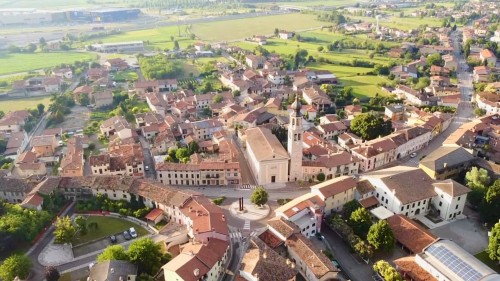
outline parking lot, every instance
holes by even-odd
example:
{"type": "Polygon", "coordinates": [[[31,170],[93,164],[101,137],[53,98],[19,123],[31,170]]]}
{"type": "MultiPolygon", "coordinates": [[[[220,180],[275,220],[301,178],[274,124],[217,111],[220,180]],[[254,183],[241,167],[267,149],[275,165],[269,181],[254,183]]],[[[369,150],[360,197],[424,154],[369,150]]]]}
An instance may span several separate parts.
{"type": "MultiPolygon", "coordinates": [[[[108,246],[114,244],[111,241],[109,237],[106,237],[87,244],[85,244],[72,248],[74,257],[75,258],[104,249],[108,246]]],[[[115,234],[117,241],[115,244],[120,244],[127,241],[124,237],[122,232],[115,234]]]]}

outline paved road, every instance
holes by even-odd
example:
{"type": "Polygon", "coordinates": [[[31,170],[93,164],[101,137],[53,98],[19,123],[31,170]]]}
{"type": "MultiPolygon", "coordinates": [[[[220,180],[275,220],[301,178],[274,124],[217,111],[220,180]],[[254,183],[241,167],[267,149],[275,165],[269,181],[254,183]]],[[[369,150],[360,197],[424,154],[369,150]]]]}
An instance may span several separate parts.
{"type": "Polygon", "coordinates": [[[138,136],[141,144],[143,148],[144,160],[144,164],[145,174],[146,178],[152,179],[156,179],[156,175],[154,159],[152,155],[150,150],[150,146],[146,139],[142,136],[138,136]],[[147,171],[146,169],[147,166],[147,171]]]}

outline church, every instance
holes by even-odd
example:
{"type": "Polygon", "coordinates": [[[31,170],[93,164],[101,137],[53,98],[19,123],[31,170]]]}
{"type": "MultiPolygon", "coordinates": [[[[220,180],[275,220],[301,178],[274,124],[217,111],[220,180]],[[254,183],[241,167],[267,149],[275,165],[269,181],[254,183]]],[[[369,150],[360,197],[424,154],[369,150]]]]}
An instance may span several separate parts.
{"type": "Polygon", "coordinates": [[[256,180],[259,185],[274,183],[283,183],[302,179],[303,131],[302,123],[303,119],[300,111],[301,105],[298,94],[295,100],[291,107],[290,119],[288,127],[288,135],[287,150],[285,150],[280,142],[274,134],[268,129],[259,127],[246,130],[246,137],[247,135],[246,145],[249,165],[256,180]]]}

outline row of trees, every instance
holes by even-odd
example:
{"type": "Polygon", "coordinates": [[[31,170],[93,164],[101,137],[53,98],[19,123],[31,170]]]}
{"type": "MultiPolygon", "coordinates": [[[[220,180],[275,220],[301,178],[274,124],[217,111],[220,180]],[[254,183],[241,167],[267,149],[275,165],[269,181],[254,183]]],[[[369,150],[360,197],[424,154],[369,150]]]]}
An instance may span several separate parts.
{"type": "Polygon", "coordinates": [[[127,250],[121,245],[115,245],[109,246],[97,257],[97,261],[100,262],[111,260],[122,260],[129,261],[139,266],[139,272],[145,274],[154,275],[160,270],[161,266],[171,260],[171,255],[168,253],[162,253],[160,245],[155,243],[154,241],[149,238],[142,238],[132,242],[127,250]]]}
{"type": "Polygon", "coordinates": [[[466,184],[471,190],[467,198],[470,204],[474,207],[479,209],[481,220],[486,223],[491,224],[499,221],[500,217],[500,199],[500,178],[492,183],[487,171],[482,168],[473,167],[468,173],[467,171],[465,178],[466,184]]]}

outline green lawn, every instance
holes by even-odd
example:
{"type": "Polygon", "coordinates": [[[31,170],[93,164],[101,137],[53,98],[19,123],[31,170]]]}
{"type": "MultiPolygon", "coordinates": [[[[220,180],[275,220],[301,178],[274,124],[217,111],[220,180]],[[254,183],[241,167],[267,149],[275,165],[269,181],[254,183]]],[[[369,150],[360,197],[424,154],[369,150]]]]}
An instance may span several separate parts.
{"type": "Polygon", "coordinates": [[[44,53],[22,54],[13,54],[4,52],[0,52],[0,75],[20,72],[24,72],[51,67],[61,64],[72,64],[76,61],[82,61],[93,60],[97,59],[96,55],[80,52],[58,52],[44,53]]]}
{"type": "Polygon", "coordinates": [[[489,257],[487,252],[485,251],[484,251],[475,255],[476,259],[477,258],[485,264],[497,272],[500,273],[500,265],[497,263],[499,262],[492,261],[489,257]]]}
{"type": "Polygon", "coordinates": [[[353,93],[356,97],[361,98],[365,98],[374,97],[377,93],[381,96],[386,96],[388,93],[383,92],[377,84],[384,81],[389,81],[385,77],[377,76],[353,76],[349,77],[340,78],[339,81],[345,86],[351,86],[353,89],[353,93]]]}
{"type": "Polygon", "coordinates": [[[44,96],[42,97],[33,97],[20,99],[8,100],[0,100],[0,111],[2,111],[6,113],[10,111],[14,111],[18,110],[36,108],[36,106],[40,103],[44,104],[46,106],[45,109],[47,109],[49,104],[50,104],[50,96],[44,96]]]}
{"type": "Polygon", "coordinates": [[[136,229],[139,237],[143,236],[148,234],[148,231],[142,227],[134,223],[127,220],[122,219],[113,217],[99,216],[88,216],[87,225],[90,223],[95,222],[98,224],[97,230],[92,229],[92,230],[89,229],[88,233],[84,236],[79,236],[75,237],[72,241],[73,245],[77,245],[97,239],[109,236],[113,234],[120,233],[132,227],[136,229]]]}
{"type": "Polygon", "coordinates": [[[131,82],[139,80],[138,79],[138,75],[135,71],[129,70],[125,71],[120,71],[113,74],[113,80],[116,81],[124,82],[125,81],[131,82]]]}
{"type": "Polygon", "coordinates": [[[315,15],[303,14],[288,14],[284,15],[268,16],[262,17],[241,19],[235,20],[221,21],[206,23],[193,24],[191,31],[203,40],[215,42],[226,40],[236,40],[251,37],[254,35],[269,35],[273,33],[275,28],[283,29],[292,31],[323,26],[326,23],[317,21],[315,15]]]}

